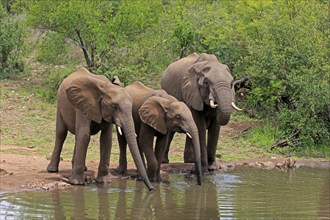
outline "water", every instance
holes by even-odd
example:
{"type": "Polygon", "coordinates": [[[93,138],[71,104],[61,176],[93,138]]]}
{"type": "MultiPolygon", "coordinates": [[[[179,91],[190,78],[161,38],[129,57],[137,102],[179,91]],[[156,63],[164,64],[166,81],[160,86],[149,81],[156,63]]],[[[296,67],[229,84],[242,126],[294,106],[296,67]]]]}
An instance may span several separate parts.
{"type": "Polygon", "coordinates": [[[184,174],[170,174],[167,183],[155,184],[156,191],[150,193],[141,181],[115,179],[109,186],[100,186],[92,185],[61,190],[38,192],[27,192],[0,194],[0,219],[320,219],[330,219],[330,169],[300,168],[294,171],[272,170],[263,170],[259,168],[236,168],[235,170],[217,173],[203,178],[203,186],[197,186],[195,178],[184,174]]]}

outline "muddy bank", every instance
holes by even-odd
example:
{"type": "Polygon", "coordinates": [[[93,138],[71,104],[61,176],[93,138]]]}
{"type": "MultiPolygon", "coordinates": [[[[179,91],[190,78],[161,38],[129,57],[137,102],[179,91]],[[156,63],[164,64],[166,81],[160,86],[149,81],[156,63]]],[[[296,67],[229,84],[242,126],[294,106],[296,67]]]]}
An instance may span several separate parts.
{"type": "MultiPolygon", "coordinates": [[[[5,153],[1,153],[0,158],[0,193],[11,192],[26,190],[50,190],[70,187],[72,186],[66,182],[71,173],[71,160],[63,160],[60,164],[60,171],[57,173],[47,173],[46,168],[49,161],[44,157],[32,155],[32,156],[5,153]]],[[[247,166],[258,167],[266,169],[294,169],[305,166],[307,167],[324,168],[330,169],[330,161],[296,161],[290,158],[263,158],[261,159],[254,159],[232,162],[223,162],[219,161],[218,164],[220,171],[224,171],[240,166],[247,166]]],[[[190,171],[194,165],[186,163],[171,163],[162,165],[162,175],[166,176],[169,173],[186,173],[190,171]]],[[[112,163],[110,165],[113,178],[121,178],[125,179],[130,178],[135,179],[137,175],[134,163],[128,163],[128,173],[124,176],[118,174],[115,170],[118,164],[112,163]]],[[[88,183],[93,183],[97,172],[98,162],[91,161],[87,161],[88,172],[86,170],[86,178],[88,183]]]]}

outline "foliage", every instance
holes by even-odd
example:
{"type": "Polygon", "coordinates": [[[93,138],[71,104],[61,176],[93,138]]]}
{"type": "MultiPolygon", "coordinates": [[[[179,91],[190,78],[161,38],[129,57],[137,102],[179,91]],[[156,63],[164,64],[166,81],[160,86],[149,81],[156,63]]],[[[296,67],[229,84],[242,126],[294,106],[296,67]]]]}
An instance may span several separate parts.
{"type": "Polygon", "coordinates": [[[38,53],[36,58],[39,61],[52,64],[62,64],[66,62],[67,60],[68,50],[68,46],[63,36],[58,34],[55,32],[47,32],[45,37],[43,39],[39,47],[38,53]]]}
{"type": "MultiPolygon", "coordinates": [[[[100,0],[87,1],[77,0],[56,1],[50,0],[20,0],[21,5],[25,8],[27,22],[31,27],[54,32],[64,40],[70,39],[80,46],[88,67],[97,73],[111,76],[118,75],[125,85],[137,80],[155,88],[159,87],[159,77],[168,64],[181,57],[194,52],[214,53],[221,61],[229,66],[234,77],[238,78],[247,75],[251,78],[248,83],[250,92],[243,101],[250,116],[272,120],[277,126],[282,138],[287,138],[293,152],[309,148],[317,150],[330,145],[330,17],[327,0],[269,0],[242,0],[238,1],[224,0],[201,1],[149,0],[134,1],[128,0],[114,0],[110,1],[100,0]]],[[[58,53],[50,49],[44,49],[44,57],[58,53]]],[[[44,48],[49,48],[55,45],[48,42],[44,48]]]]}
{"type": "Polygon", "coordinates": [[[241,68],[252,76],[252,91],[248,98],[248,103],[257,110],[257,114],[276,118],[280,123],[280,127],[285,133],[286,138],[298,130],[298,135],[291,138],[290,142],[291,146],[309,147],[330,144],[330,116],[329,112],[330,102],[330,83],[329,55],[330,29],[327,17],[326,4],[310,1],[278,1],[262,9],[262,13],[256,17],[258,21],[255,25],[253,34],[247,35],[247,54],[236,67],[241,68]]]}
{"type": "Polygon", "coordinates": [[[23,47],[24,37],[24,30],[22,26],[22,23],[19,17],[12,15],[8,14],[4,8],[2,4],[0,6],[0,52],[1,50],[0,57],[0,79],[11,77],[16,75],[24,70],[24,65],[21,59],[20,55],[23,47]]]}
{"type": "Polygon", "coordinates": [[[61,68],[62,67],[56,68],[52,68],[48,70],[46,74],[47,76],[46,80],[44,82],[43,88],[38,89],[37,94],[40,97],[52,103],[55,103],[56,99],[56,95],[59,87],[62,81],[70,74],[75,71],[75,68],[71,66],[67,66],[69,67],[61,68]]]}
{"type": "Polygon", "coordinates": [[[111,36],[105,37],[103,33],[107,33],[109,23],[113,14],[114,7],[113,5],[115,1],[104,1],[100,0],[90,1],[75,0],[65,1],[41,0],[26,0],[24,5],[28,24],[33,27],[44,30],[48,30],[59,33],[64,37],[72,40],[79,45],[83,53],[88,67],[91,68],[98,67],[102,61],[104,55],[107,51],[108,47],[112,42],[111,36]]]}

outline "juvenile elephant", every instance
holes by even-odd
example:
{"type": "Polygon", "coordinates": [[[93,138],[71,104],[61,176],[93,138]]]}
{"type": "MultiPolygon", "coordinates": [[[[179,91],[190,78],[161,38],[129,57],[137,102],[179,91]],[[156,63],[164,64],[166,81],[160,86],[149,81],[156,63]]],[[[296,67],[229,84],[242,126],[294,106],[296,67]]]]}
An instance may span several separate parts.
{"type": "MultiPolygon", "coordinates": [[[[226,65],[220,63],[215,55],[208,54],[204,53],[199,56],[196,52],[169,65],[161,77],[161,88],[171,95],[182,101],[188,105],[192,112],[193,117],[198,128],[200,144],[203,172],[206,166],[211,170],[218,169],[215,159],[215,157],[220,130],[220,126],[227,124],[234,109],[240,111],[234,103],[235,93],[234,87],[235,83],[229,69],[226,65]],[[206,141],[206,129],[208,132],[206,141]]],[[[192,162],[193,160],[191,149],[191,141],[187,138],[185,147],[184,162],[192,162]]],[[[165,155],[164,162],[168,162],[168,158],[165,155]]]]}
{"type": "Polygon", "coordinates": [[[137,168],[145,183],[150,190],[154,189],[148,178],[138,147],[135,135],[134,123],[132,116],[132,100],[124,88],[114,84],[104,76],[95,75],[91,73],[86,69],[82,68],[65,78],[58,89],[57,98],[56,132],[55,145],[50,162],[47,168],[48,172],[58,172],[61,151],[68,131],[75,135],[75,148],[74,152],[72,173],[69,179],[70,184],[84,185],[85,181],[84,174],[87,149],[90,140],[90,136],[96,134],[101,130],[100,141],[100,160],[96,182],[110,182],[109,162],[112,144],[112,124],[114,123],[120,131],[123,130],[137,168]]]}
{"type": "MultiPolygon", "coordinates": [[[[136,82],[125,87],[126,90],[133,100],[133,117],[135,125],[135,129],[138,135],[137,137],[140,149],[146,155],[147,165],[147,172],[150,180],[158,182],[161,181],[160,172],[160,167],[163,157],[169,134],[177,132],[182,133],[186,133],[188,137],[192,140],[193,156],[195,159],[195,168],[197,176],[197,180],[199,185],[201,184],[201,167],[199,142],[197,129],[189,109],[184,103],[179,101],[173,97],[168,95],[164,90],[154,90],[145,86],[140,82],[136,82]],[[153,138],[156,137],[155,151],[153,151],[153,138]]],[[[126,137],[118,135],[120,150],[120,156],[119,167],[116,169],[123,174],[127,170],[126,147],[126,137]]]]}

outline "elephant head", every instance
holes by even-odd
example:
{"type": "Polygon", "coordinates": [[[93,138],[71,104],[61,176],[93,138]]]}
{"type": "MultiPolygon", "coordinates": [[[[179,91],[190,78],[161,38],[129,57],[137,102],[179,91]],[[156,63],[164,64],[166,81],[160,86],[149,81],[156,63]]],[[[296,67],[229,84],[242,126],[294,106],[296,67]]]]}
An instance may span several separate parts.
{"type": "Polygon", "coordinates": [[[112,83],[104,77],[100,76],[83,76],[72,81],[70,86],[66,90],[66,92],[69,102],[84,113],[87,118],[97,123],[101,123],[103,120],[109,123],[113,123],[118,127],[119,133],[123,129],[125,136],[137,168],[149,190],[153,189],[148,177],[140,155],[135,134],[134,124],[132,114],[132,101],[125,89],[112,83]]]}
{"type": "Polygon", "coordinates": [[[192,139],[195,161],[195,165],[197,177],[198,184],[201,185],[201,165],[200,146],[198,132],[197,128],[190,110],[185,103],[177,101],[172,95],[170,99],[157,96],[152,96],[146,100],[139,110],[139,114],[142,122],[150,126],[159,132],[165,135],[170,131],[175,132],[181,133],[185,133],[188,137],[192,139]]]}
{"type": "Polygon", "coordinates": [[[233,84],[233,78],[227,65],[221,64],[215,56],[203,53],[189,68],[183,80],[182,93],[183,100],[189,106],[198,111],[204,110],[205,106],[209,106],[211,108],[217,109],[217,120],[220,125],[225,125],[228,123],[231,114],[233,110],[241,110],[234,105],[235,99],[235,90],[233,84]]]}

